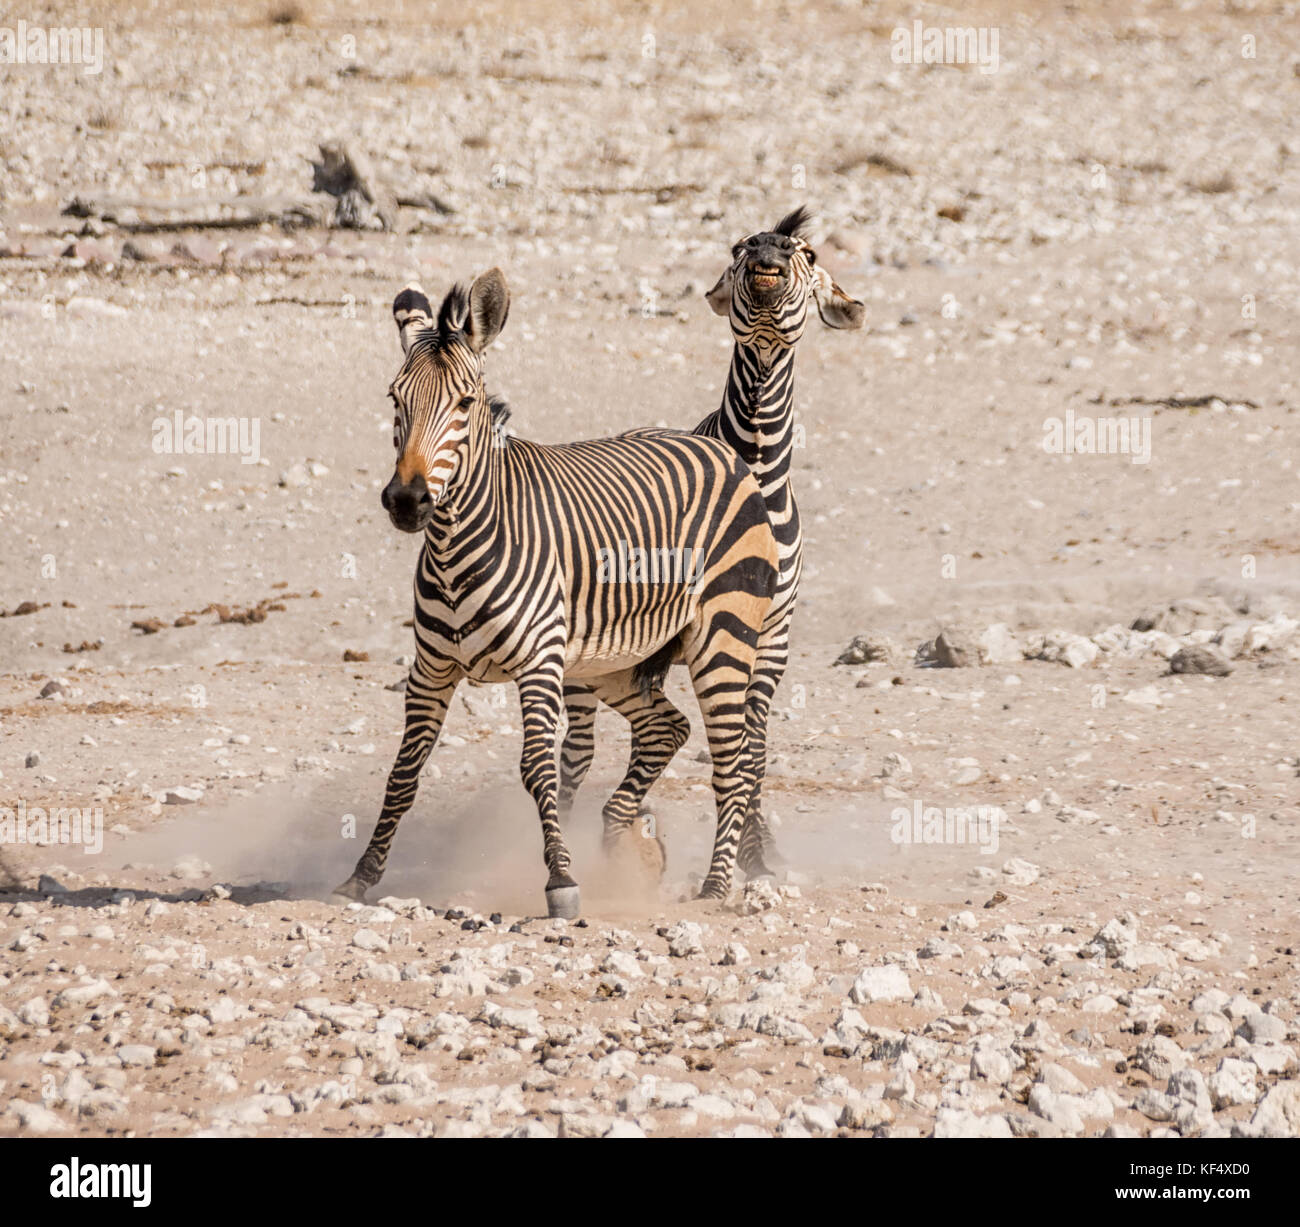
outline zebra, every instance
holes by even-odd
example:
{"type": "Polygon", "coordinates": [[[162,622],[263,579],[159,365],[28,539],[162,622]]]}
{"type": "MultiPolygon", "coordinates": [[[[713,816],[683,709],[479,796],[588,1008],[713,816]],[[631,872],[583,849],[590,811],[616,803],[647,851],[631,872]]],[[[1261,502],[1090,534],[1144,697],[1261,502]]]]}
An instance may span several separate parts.
{"type": "Polygon", "coordinates": [[[699,701],[713,759],[717,825],[713,855],[700,894],[708,899],[727,896],[753,778],[748,762],[745,705],[761,633],[776,588],[778,548],[757,483],[735,451],[722,442],[668,430],[641,430],[606,439],[544,447],[493,428],[500,411],[484,391],[484,355],[507,321],[509,293],[503,273],[496,267],[445,296],[436,316],[418,285],[398,293],[393,308],[405,359],[388,392],[395,406],[396,468],[380,500],[399,531],[425,534],[414,581],[416,655],[407,680],[404,732],[373,835],[339,894],[358,901],[381,878],[397,825],[415,799],[419,773],[434,747],[459,680],[516,683],[523,721],[522,780],[537,806],[542,830],[549,916],[578,916],[581,899],[558,819],[556,745],[565,676],[583,677],[596,695],[643,724],[672,660],[685,662],[699,701]],[[614,573],[614,554],[627,549],[679,563],[678,575],[647,580],[644,564],[633,574],[614,573]]]}
{"type": "MultiPolygon", "coordinates": [[[[697,435],[723,440],[739,454],[759,482],[779,547],[779,585],[761,635],[758,661],[747,698],[751,748],[756,778],[739,849],[739,865],[748,877],[769,874],[766,859],[773,851],[771,837],[760,806],[766,759],[767,722],[772,698],[787,666],[790,625],[802,570],[802,535],[797,505],[789,479],[794,443],[793,371],[795,346],[803,333],[811,300],[825,324],[836,329],[860,329],[865,321],[865,305],[845,294],[821,265],[806,237],[812,214],[803,205],[786,216],[771,230],[751,234],[733,245],[730,264],[705,297],[713,312],[729,319],[735,342],[722,405],[694,428],[697,435]]],[[[626,779],[603,810],[606,848],[612,847],[632,822],[647,791],[689,735],[689,721],[659,691],[652,697],[657,726],[633,730],[632,762],[626,779]],[[655,751],[637,761],[643,743],[655,751]]],[[[597,697],[582,679],[566,682],[565,698],[568,727],[562,744],[560,800],[565,813],[592,762],[597,697]]]]}

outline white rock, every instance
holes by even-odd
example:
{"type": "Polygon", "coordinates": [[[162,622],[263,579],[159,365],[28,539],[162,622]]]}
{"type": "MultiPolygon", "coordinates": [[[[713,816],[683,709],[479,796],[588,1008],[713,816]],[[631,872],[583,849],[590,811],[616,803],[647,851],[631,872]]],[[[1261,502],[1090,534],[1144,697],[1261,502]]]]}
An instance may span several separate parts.
{"type": "Polygon", "coordinates": [[[849,998],[857,1004],[868,1004],[880,1001],[910,1000],[914,996],[907,974],[899,967],[893,964],[877,967],[869,967],[860,972],[849,991],[849,998]]]}
{"type": "Polygon", "coordinates": [[[43,1134],[65,1129],[69,1127],[56,1113],[39,1103],[32,1103],[14,1099],[8,1105],[7,1112],[17,1119],[19,1128],[28,1133],[43,1134]]]}
{"type": "Polygon", "coordinates": [[[44,999],[40,997],[34,997],[20,1006],[16,1013],[18,1020],[27,1025],[41,1027],[48,1025],[50,1018],[48,1007],[44,999]]]}
{"type": "Polygon", "coordinates": [[[1083,636],[1060,630],[1050,632],[1043,637],[1042,645],[1034,655],[1041,659],[1065,664],[1072,668],[1081,668],[1094,662],[1099,653],[1099,649],[1095,643],[1083,636]]]}
{"type": "Polygon", "coordinates": [[[933,1137],[938,1138],[1009,1138],[1013,1136],[1010,1126],[1002,1115],[991,1114],[982,1116],[968,1110],[953,1108],[941,1108],[936,1115],[933,1137]]]}
{"type": "Polygon", "coordinates": [[[599,968],[602,973],[610,973],[634,979],[644,977],[644,972],[638,960],[632,955],[622,951],[611,950],[599,968]]]}
{"type": "Polygon", "coordinates": [[[373,930],[365,927],[356,930],[351,941],[351,945],[360,950],[371,952],[383,952],[389,950],[389,942],[373,930]]]}
{"type": "Polygon", "coordinates": [[[151,1046],[142,1044],[122,1045],[116,1050],[116,1054],[123,1066],[150,1068],[156,1064],[157,1050],[151,1046]]]}
{"type": "Polygon", "coordinates": [[[163,804],[170,805],[192,804],[201,800],[204,794],[202,789],[188,786],[178,785],[163,790],[159,797],[163,804]]]}
{"type": "Polygon", "coordinates": [[[1128,691],[1122,697],[1123,702],[1140,707],[1151,709],[1159,708],[1164,704],[1159,690],[1155,683],[1147,686],[1128,691]]]}
{"type": "Polygon", "coordinates": [[[1117,957],[1138,940],[1138,927],[1136,917],[1130,913],[1121,918],[1113,918],[1102,927],[1089,944],[1095,946],[1099,946],[1106,956],[1112,958],[1117,957]]]}
{"type": "Polygon", "coordinates": [[[1222,1058],[1217,1069],[1206,1081],[1213,1106],[1217,1110],[1237,1105],[1255,1103],[1258,1097],[1256,1082],[1256,1068],[1254,1064],[1234,1058],[1222,1058]]]}
{"type": "Polygon", "coordinates": [[[1279,1082],[1267,1092],[1243,1133],[1247,1136],[1277,1138],[1294,1138],[1300,1136],[1300,1081],[1279,1082]]]}
{"type": "Polygon", "coordinates": [[[1041,870],[1037,865],[1020,858],[1011,858],[1002,867],[1002,872],[1008,879],[1009,884],[1015,886],[1029,886],[1038,880],[1041,875],[1041,870]]]}
{"type": "Polygon", "coordinates": [[[704,928],[700,924],[689,921],[679,921],[668,929],[664,935],[669,944],[669,954],[674,957],[688,957],[702,952],[704,928]]]}
{"type": "Polygon", "coordinates": [[[781,894],[769,877],[759,877],[746,882],[735,910],[741,915],[753,915],[774,910],[781,905],[781,894]]]}
{"type": "Polygon", "coordinates": [[[1277,1044],[1256,1044],[1245,1048],[1245,1057],[1255,1065],[1262,1074],[1269,1075],[1286,1073],[1296,1068],[1297,1060],[1295,1052],[1288,1046],[1277,1044]]]}
{"type": "Polygon", "coordinates": [[[1084,1127],[1083,1117],[1077,1105],[1075,1096],[1058,1093],[1043,1083],[1037,1083],[1031,1088],[1028,1104],[1031,1111],[1056,1126],[1064,1132],[1075,1133],[1081,1132],[1084,1127]]]}
{"type": "Polygon", "coordinates": [[[981,1078],[998,1085],[1006,1084],[1015,1070],[1009,1054],[992,1047],[980,1047],[973,1052],[970,1064],[970,1073],[972,1078],[981,1078]]]}
{"type": "Polygon", "coordinates": [[[1067,1068],[1057,1063],[1049,1062],[1041,1067],[1036,1080],[1058,1094],[1083,1095],[1087,1094],[1087,1088],[1083,1082],[1067,1068]]]}
{"type": "Polygon", "coordinates": [[[1287,1025],[1281,1018],[1258,1010],[1247,1015],[1237,1032],[1252,1043],[1280,1043],[1287,1038],[1287,1025]]]}
{"type": "Polygon", "coordinates": [[[991,625],[978,636],[977,643],[981,662],[986,665],[1019,663],[1024,658],[1024,651],[1016,637],[1004,623],[997,623],[991,625]]]}

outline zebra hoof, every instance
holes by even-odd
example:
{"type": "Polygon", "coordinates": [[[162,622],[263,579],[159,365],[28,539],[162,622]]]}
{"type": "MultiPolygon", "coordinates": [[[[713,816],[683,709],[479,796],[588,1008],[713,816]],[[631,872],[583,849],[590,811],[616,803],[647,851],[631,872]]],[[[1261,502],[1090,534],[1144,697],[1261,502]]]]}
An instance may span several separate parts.
{"type": "Polygon", "coordinates": [[[705,901],[725,900],[729,892],[727,887],[717,883],[711,883],[706,880],[696,898],[705,901]]]}
{"type": "Polygon", "coordinates": [[[332,899],[341,902],[363,902],[368,887],[354,877],[349,879],[332,891],[332,899]]]}
{"type": "Polygon", "coordinates": [[[580,913],[580,891],[578,885],[563,885],[546,889],[548,917],[570,920],[577,919],[580,913]]]}

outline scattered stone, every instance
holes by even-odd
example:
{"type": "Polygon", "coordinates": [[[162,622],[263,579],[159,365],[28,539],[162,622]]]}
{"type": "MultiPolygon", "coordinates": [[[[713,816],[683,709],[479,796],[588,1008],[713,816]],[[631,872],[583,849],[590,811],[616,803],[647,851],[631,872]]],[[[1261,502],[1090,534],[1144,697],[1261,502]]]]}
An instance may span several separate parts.
{"type": "Polygon", "coordinates": [[[1226,676],[1232,672],[1234,666],[1224,655],[1207,645],[1190,645],[1179,649],[1170,660],[1169,667],[1170,673],[1181,674],[1202,674],[1212,676],[1226,676]]]}
{"type": "Polygon", "coordinates": [[[739,914],[745,916],[753,915],[773,910],[781,905],[781,895],[772,879],[764,876],[755,878],[746,882],[736,908],[739,914]]]}
{"type": "Polygon", "coordinates": [[[159,798],[164,805],[174,805],[191,804],[201,800],[204,794],[202,789],[188,786],[177,786],[164,789],[159,798]]]}
{"type": "Polygon", "coordinates": [[[1233,1133],[1241,1136],[1273,1138],[1294,1138],[1300,1136],[1300,1081],[1279,1082],[1267,1092],[1246,1127],[1236,1126],[1233,1133]]]}
{"type": "Polygon", "coordinates": [[[899,967],[892,964],[878,967],[869,967],[860,972],[849,991],[848,997],[857,1004],[868,1004],[881,1001],[911,1000],[914,995],[907,974],[899,967]]]}
{"type": "Polygon", "coordinates": [[[1019,664],[1024,658],[1024,650],[1016,637],[1005,624],[999,623],[990,626],[978,637],[977,644],[980,661],[986,665],[1019,664]]]}
{"type": "Polygon", "coordinates": [[[963,631],[952,628],[945,628],[934,641],[933,650],[933,658],[938,667],[951,668],[962,668],[980,665],[981,661],[978,646],[972,638],[963,631]]]}
{"type": "Polygon", "coordinates": [[[901,661],[903,653],[895,642],[883,636],[869,634],[856,636],[849,645],[833,663],[837,665],[857,665],[878,663],[896,664],[901,661]]]}
{"type": "Polygon", "coordinates": [[[677,958],[685,958],[703,952],[703,928],[700,924],[689,921],[679,921],[665,931],[663,935],[668,942],[670,955],[677,958]]]}
{"type": "Polygon", "coordinates": [[[1008,1138],[1013,1136],[1010,1125],[1004,1117],[996,1114],[980,1115],[968,1110],[953,1108],[941,1108],[936,1115],[933,1138],[1008,1138]]]}

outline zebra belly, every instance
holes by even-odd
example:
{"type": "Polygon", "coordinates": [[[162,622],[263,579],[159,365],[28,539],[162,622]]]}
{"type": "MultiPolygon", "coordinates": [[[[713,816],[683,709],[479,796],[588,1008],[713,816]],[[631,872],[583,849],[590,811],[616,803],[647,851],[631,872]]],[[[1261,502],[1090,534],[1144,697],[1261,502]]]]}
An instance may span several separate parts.
{"type": "Polygon", "coordinates": [[[632,654],[604,654],[566,659],[565,670],[565,678],[581,678],[601,676],[631,668],[654,653],[650,652],[639,652],[632,654]]]}
{"type": "Polygon", "coordinates": [[[570,641],[566,650],[565,677],[579,678],[600,676],[630,668],[646,659],[677,636],[690,620],[686,616],[673,620],[666,626],[654,632],[647,632],[617,646],[603,645],[597,642],[570,641]]]}

